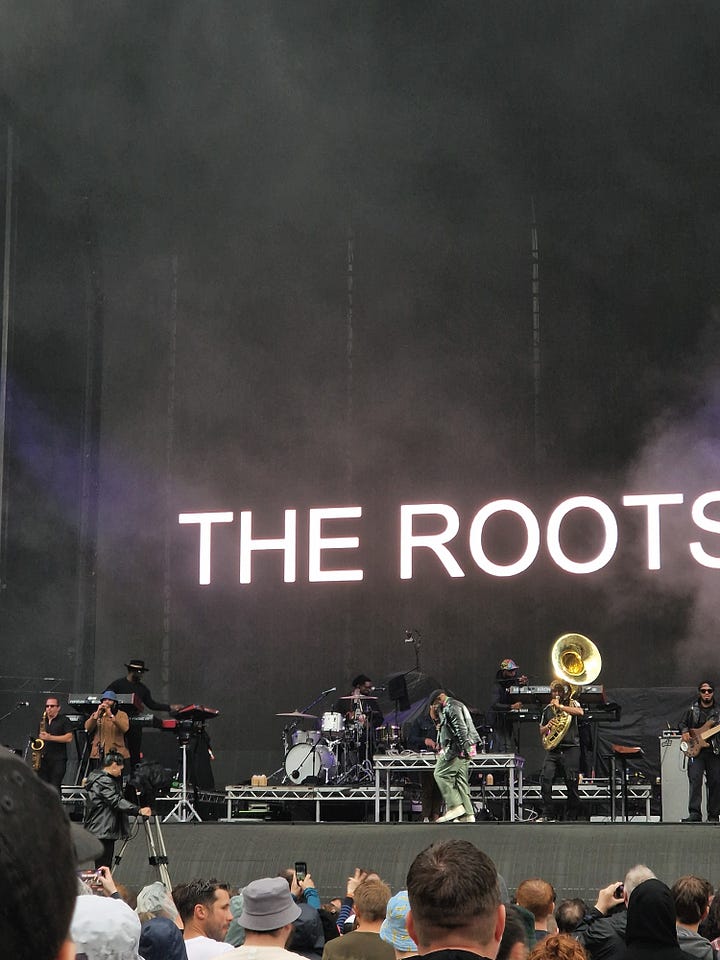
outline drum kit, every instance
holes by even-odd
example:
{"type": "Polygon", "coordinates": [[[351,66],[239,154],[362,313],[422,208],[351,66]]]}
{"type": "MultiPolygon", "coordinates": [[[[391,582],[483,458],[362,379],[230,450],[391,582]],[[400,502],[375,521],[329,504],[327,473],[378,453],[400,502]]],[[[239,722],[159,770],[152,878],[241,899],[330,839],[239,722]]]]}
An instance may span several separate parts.
{"type": "MultiPolygon", "coordinates": [[[[374,780],[372,758],[374,750],[386,752],[400,748],[400,726],[385,725],[372,729],[370,737],[365,719],[372,715],[369,711],[352,719],[337,711],[327,711],[320,716],[302,711],[295,711],[275,714],[287,720],[283,733],[283,747],[285,751],[283,782],[298,784],[340,785],[374,780]]],[[[378,701],[376,697],[363,696],[361,701],[367,701],[370,708],[378,701]]],[[[339,699],[351,701],[358,698],[350,696],[339,699]]]]}

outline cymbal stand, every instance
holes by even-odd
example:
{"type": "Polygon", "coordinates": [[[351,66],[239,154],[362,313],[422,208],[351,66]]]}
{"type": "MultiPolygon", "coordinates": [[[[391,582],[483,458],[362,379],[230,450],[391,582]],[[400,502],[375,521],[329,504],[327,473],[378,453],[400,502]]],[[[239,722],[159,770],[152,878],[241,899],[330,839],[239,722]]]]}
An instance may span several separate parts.
{"type": "MultiPolygon", "coordinates": [[[[290,747],[293,727],[296,727],[296,724],[286,724],[283,728],[281,739],[284,758],[289,751],[290,747]]],[[[281,785],[286,783],[287,779],[287,775],[285,772],[285,763],[283,759],[281,766],[268,775],[268,783],[280,774],[283,774],[281,785]]]]}
{"type": "Polygon", "coordinates": [[[183,738],[180,742],[180,746],[182,758],[182,772],[181,791],[180,798],[168,814],[163,818],[163,822],[167,822],[172,819],[184,823],[194,819],[201,823],[203,821],[188,798],[187,767],[187,750],[188,740],[183,738]]]}
{"type": "Polygon", "coordinates": [[[364,714],[360,698],[356,703],[355,736],[354,740],[355,754],[358,761],[346,771],[337,781],[338,786],[348,782],[358,783],[365,781],[374,781],[375,776],[371,759],[371,739],[374,735],[371,722],[372,715],[371,710],[364,714]],[[360,721],[364,715],[365,723],[360,721]],[[363,760],[359,759],[364,751],[363,760]]]}

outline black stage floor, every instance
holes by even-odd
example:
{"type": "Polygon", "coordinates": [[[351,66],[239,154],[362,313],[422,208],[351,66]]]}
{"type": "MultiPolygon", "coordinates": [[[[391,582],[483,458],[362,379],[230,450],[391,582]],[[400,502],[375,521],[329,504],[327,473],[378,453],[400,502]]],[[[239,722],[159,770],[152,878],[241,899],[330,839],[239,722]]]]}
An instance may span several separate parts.
{"type": "MultiPolygon", "coordinates": [[[[527,877],[540,876],[553,883],[559,899],[580,896],[593,902],[599,888],[622,878],[630,865],[646,863],[667,884],[689,872],[709,879],[716,887],[720,882],[720,868],[715,864],[720,846],[720,824],[604,823],[536,824],[528,823],[427,824],[413,823],[369,824],[321,823],[168,823],[161,828],[167,850],[172,884],[198,877],[215,877],[240,887],[258,877],[272,875],[297,860],[306,860],[323,900],[344,894],[345,881],[356,865],[376,870],[395,890],[404,887],[407,869],[416,853],[439,838],[457,837],[469,840],[492,857],[512,892],[527,877]]],[[[117,879],[137,889],[158,877],[149,863],[145,834],[141,831],[129,844],[116,871],[117,879]]]]}

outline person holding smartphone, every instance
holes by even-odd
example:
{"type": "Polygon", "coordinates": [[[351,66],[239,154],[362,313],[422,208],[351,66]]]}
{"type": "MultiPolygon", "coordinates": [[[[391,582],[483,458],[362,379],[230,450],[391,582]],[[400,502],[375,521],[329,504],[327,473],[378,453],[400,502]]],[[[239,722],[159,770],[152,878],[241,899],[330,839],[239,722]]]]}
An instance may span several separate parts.
{"type": "Polygon", "coordinates": [[[288,882],[293,899],[297,902],[307,904],[316,910],[320,910],[321,902],[311,874],[307,870],[307,862],[296,861],[293,869],[289,867],[279,872],[279,876],[283,877],[288,882]]]}

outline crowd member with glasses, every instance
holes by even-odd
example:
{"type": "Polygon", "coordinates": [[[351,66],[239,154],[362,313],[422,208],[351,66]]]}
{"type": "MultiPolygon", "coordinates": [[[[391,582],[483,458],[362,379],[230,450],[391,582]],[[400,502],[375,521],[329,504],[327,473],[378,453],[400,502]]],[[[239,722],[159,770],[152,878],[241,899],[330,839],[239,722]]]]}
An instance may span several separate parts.
{"type": "Polygon", "coordinates": [[[690,706],[679,723],[679,728],[683,742],[687,745],[688,755],[687,767],[689,782],[689,793],[688,816],[681,822],[702,822],[702,801],[703,781],[707,781],[707,818],[709,822],[718,822],[720,815],[720,730],[713,735],[709,735],[714,726],[720,725],[720,710],[714,700],[714,685],[706,680],[698,685],[699,696],[690,706]]]}
{"type": "Polygon", "coordinates": [[[61,714],[59,701],[57,697],[48,695],[45,701],[44,713],[39,725],[39,730],[37,738],[43,742],[38,772],[41,779],[53,786],[60,793],[67,765],[67,745],[72,739],[72,728],[67,718],[61,714]]]}

